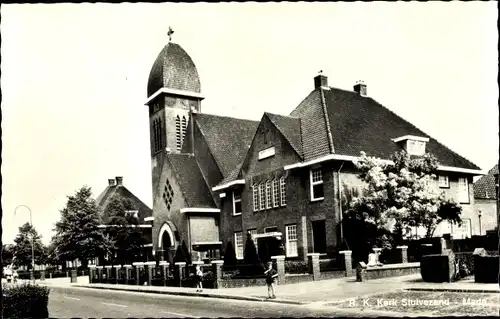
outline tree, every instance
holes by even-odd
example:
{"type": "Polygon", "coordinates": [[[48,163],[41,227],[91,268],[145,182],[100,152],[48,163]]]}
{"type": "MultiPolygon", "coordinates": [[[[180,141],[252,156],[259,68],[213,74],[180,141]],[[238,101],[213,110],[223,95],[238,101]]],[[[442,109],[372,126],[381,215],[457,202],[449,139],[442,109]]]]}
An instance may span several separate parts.
{"type": "Polygon", "coordinates": [[[226,247],[224,257],[224,265],[231,266],[232,266],[237,264],[237,260],[234,248],[231,241],[229,241],[226,247]]]}
{"type": "Polygon", "coordinates": [[[263,272],[263,267],[257,252],[256,246],[250,233],[247,233],[247,236],[244,249],[244,258],[245,270],[244,272],[249,275],[260,274],[263,272]]]}
{"type": "Polygon", "coordinates": [[[186,246],[184,239],[181,244],[178,246],[173,260],[175,262],[173,263],[182,262],[186,262],[186,264],[191,264],[191,258],[188,250],[187,249],[187,244],[186,246]]]}
{"type": "Polygon", "coordinates": [[[4,243],[2,246],[2,259],[3,265],[7,265],[11,263],[14,256],[14,245],[10,244],[5,245],[4,243]]]}
{"type": "Polygon", "coordinates": [[[454,201],[445,197],[444,192],[438,193],[432,184],[436,178],[438,163],[435,157],[428,153],[418,157],[412,157],[404,151],[395,153],[392,157],[392,163],[387,163],[379,159],[368,157],[363,151],[355,164],[360,172],[359,176],[368,186],[362,196],[353,198],[350,206],[349,213],[353,218],[372,224],[378,229],[390,227],[390,224],[395,224],[399,227],[422,226],[426,228],[426,237],[432,237],[434,231],[439,223],[445,220],[454,223],[460,224],[461,206],[454,201]]]}
{"type": "Polygon", "coordinates": [[[13,264],[25,266],[29,269],[33,268],[32,267],[32,240],[33,240],[35,263],[40,264],[44,263],[46,258],[46,254],[44,246],[41,240],[41,236],[37,233],[36,229],[29,224],[30,223],[26,223],[19,228],[19,232],[14,240],[13,253],[14,257],[13,264]]]}
{"type": "Polygon", "coordinates": [[[84,186],[72,196],[68,196],[68,200],[65,207],[61,210],[61,219],[56,223],[55,228],[56,234],[52,239],[52,243],[55,247],[55,257],[61,261],[72,261],[78,258],[86,268],[89,259],[101,256],[105,254],[110,253],[113,242],[99,227],[102,223],[99,209],[92,197],[91,188],[84,186]]]}
{"type": "Polygon", "coordinates": [[[109,203],[104,213],[109,216],[107,231],[114,242],[113,252],[116,257],[116,262],[123,264],[132,262],[137,260],[141,253],[146,243],[146,239],[140,227],[138,227],[139,223],[138,217],[129,212],[137,210],[134,204],[130,199],[119,196],[114,196],[109,203]]]}

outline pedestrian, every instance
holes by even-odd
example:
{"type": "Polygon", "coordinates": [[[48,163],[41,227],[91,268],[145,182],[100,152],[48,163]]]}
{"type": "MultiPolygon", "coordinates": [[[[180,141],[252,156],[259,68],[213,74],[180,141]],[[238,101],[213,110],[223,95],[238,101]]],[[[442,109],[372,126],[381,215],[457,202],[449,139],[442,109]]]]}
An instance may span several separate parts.
{"type": "Polygon", "coordinates": [[[196,276],[195,274],[196,282],[197,292],[202,292],[203,287],[202,286],[203,273],[201,269],[200,265],[196,265],[196,276]]]}
{"type": "Polygon", "coordinates": [[[278,278],[278,274],[272,267],[272,262],[268,262],[268,269],[263,273],[266,277],[266,281],[268,289],[268,295],[269,299],[274,299],[276,298],[275,293],[275,287],[276,283],[275,283],[277,276],[278,278]]]}

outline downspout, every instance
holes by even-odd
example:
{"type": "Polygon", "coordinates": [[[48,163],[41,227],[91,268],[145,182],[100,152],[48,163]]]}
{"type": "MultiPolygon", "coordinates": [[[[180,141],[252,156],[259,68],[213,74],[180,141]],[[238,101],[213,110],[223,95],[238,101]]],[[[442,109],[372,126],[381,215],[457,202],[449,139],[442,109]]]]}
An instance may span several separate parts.
{"type": "Polygon", "coordinates": [[[339,197],[339,202],[340,220],[340,232],[341,240],[345,239],[344,238],[343,233],[343,222],[342,224],[343,219],[342,202],[342,195],[341,180],[340,175],[341,169],[342,169],[345,162],[343,160],[338,171],[338,179],[339,197]]]}

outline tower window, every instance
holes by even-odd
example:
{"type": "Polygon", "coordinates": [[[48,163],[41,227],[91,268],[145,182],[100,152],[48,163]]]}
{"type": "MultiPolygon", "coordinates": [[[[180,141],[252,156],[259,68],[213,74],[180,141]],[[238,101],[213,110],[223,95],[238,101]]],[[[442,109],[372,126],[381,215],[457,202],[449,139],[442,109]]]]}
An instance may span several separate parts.
{"type": "Polygon", "coordinates": [[[153,122],[152,130],[153,138],[152,144],[153,152],[155,153],[159,152],[162,148],[163,146],[163,142],[162,127],[162,123],[161,119],[155,119],[153,122]]]}
{"type": "Polygon", "coordinates": [[[179,116],[177,114],[176,121],[176,146],[178,151],[180,151],[182,146],[181,126],[181,121],[179,116]]]}

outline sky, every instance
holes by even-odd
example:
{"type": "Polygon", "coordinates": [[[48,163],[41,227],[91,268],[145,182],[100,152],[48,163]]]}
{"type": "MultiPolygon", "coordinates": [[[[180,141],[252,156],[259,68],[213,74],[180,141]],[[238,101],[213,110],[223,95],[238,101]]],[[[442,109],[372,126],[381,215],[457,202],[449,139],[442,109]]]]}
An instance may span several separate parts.
{"type": "Polygon", "coordinates": [[[313,79],[322,69],[332,87],[351,90],[356,81],[363,80],[367,85],[368,95],[485,170],[489,170],[498,161],[498,39],[496,2],[354,2],[350,3],[331,3],[121,4],[38,4],[2,5],[1,35],[2,143],[2,175],[3,243],[10,243],[18,232],[18,227],[29,220],[29,210],[17,205],[27,205],[31,211],[34,225],[47,244],[67,198],[84,185],[91,186],[95,198],[106,188],[108,178],[123,176],[125,186],[151,207],[152,197],[148,113],[145,105],[147,81],[153,62],[168,40],[167,32],[170,25],[174,30],[172,41],[182,46],[192,58],[199,72],[203,95],[202,112],[258,120],[264,111],[287,115],[313,90],[313,79]]]}

